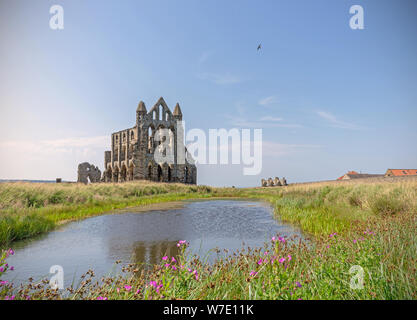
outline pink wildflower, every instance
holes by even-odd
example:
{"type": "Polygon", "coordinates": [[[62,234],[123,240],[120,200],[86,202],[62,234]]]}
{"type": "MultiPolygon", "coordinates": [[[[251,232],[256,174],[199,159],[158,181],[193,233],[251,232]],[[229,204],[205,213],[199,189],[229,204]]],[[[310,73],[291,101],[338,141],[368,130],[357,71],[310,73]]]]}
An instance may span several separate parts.
{"type": "Polygon", "coordinates": [[[185,240],[181,240],[177,243],[177,247],[179,247],[184,244],[186,244],[186,241],[185,240]]]}

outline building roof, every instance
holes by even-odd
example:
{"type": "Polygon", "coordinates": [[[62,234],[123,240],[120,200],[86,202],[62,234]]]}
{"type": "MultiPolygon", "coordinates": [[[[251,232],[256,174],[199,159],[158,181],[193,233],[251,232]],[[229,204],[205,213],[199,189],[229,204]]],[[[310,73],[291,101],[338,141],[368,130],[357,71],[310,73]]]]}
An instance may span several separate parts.
{"type": "Polygon", "coordinates": [[[387,176],[389,172],[393,175],[396,176],[404,176],[417,175],[417,169],[388,169],[386,173],[387,176]]]}
{"type": "Polygon", "coordinates": [[[347,175],[358,175],[359,173],[355,171],[350,171],[348,172],[337,179],[337,180],[341,180],[347,175]]]}
{"type": "Polygon", "coordinates": [[[349,171],[349,172],[338,178],[337,180],[350,179],[354,179],[367,178],[383,176],[385,175],[381,174],[375,174],[359,173],[355,171],[349,171]]]}
{"type": "Polygon", "coordinates": [[[380,177],[385,175],[381,174],[347,174],[344,176],[348,176],[351,179],[370,178],[373,177],[380,177]]]}

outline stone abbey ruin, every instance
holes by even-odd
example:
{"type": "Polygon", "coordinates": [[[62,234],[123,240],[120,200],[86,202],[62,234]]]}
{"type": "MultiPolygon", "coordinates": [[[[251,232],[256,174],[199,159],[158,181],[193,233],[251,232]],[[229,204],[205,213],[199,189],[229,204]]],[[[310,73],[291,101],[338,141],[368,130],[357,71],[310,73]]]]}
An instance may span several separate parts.
{"type": "Polygon", "coordinates": [[[86,184],[89,182],[95,183],[101,181],[101,172],[98,167],[96,167],[92,165],[87,162],[84,162],[78,165],[78,180],[77,182],[85,183],[86,184]]]}
{"type": "Polygon", "coordinates": [[[267,179],[261,179],[261,186],[264,187],[270,187],[281,186],[285,186],[287,185],[287,181],[286,181],[285,177],[281,178],[275,177],[275,179],[270,178],[266,180],[267,179]]]}
{"type": "Polygon", "coordinates": [[[97,181],[97,168],[88,164],[80,164],[78,170],[78,182],[86,182],[88,178],[92,182],[121,182],[137,180],[146,180],[164,182],[176,182],[192,184],[196,184],[197,178],[197,169],[191,156],[184,145],[184,135],[182,121],[182,113],[178,102],[172,114],[162,96],[148,112],[143,101],[140,101],[136,111],[136,123],[134,127],[113,133],[111,137],[111,151],[105,151],[104,158],[104,171],[102,177],[97,181]]]}

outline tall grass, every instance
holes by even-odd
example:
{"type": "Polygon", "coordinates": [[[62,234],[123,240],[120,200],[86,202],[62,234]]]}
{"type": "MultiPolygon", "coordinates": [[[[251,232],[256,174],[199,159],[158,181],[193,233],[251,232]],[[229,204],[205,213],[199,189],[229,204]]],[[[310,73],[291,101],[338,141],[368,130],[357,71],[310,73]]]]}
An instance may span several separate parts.
{"type": "MultiPolygon", "coordinates": [[[[30,225],[36,225],[35,220],[43,218],[53,222],[82,217],[125,206],[193,197],[236,197],[269,200],[280,219],[299,225],[311,240],[308,244],[298,239],[292,241],[279,239],[265,244],[263,249],[255,250],[249,249],[224,258],[211,265],[196,257],[189,256],[185,250],[174,262],[170,256],[147,273],[140,273],[136,265],[126,266],[126,276],[105,279],[101,282],[94,282],[94,272],[90,271],[80,286],[69,290],[69,298],[74,299],[336,299],[417,299],[417,182],[408,180],[389,183],[384,182],[298,185],[279,188],[265,188],[235,189],[142,183],[119,185],[73,186],[46,187],[42,190],[43,186],[9,185],[0,190],[2,205],[2,229],[23,230],[22,234],[29,234],[30,225]],[[359,289],[350,286],[359,267],[363,272],[363,288],[359,289]],[[20,227],[14,226],[10,216],[19,222],[20,227]],[[32,190],[34,196],[27,200],[28,190],[32,190]]],[[[16,293],[18,298],[45,299],[63,298],[60,292],[52,292],[49,288],[30,285],[16,293]]],[[[11,293],[13,287],[3,288],[3,296],[11,293]]]]}
{"type": "Polygon", "coordinates": [[[79,219],[131,206],[141,206],[154,203],[174,201],[196,198],[204,198],[215,196],[212,192],[212,188],[204,186],[194,186],[179,184],[162,184],[143,181],[121,184],[94,184],[90,185],[76,184],[11,183],[0,183],[0,246],[4,246],[14,241],[34,236],[51,230],[63,222],[70,220],[79,219]]]}

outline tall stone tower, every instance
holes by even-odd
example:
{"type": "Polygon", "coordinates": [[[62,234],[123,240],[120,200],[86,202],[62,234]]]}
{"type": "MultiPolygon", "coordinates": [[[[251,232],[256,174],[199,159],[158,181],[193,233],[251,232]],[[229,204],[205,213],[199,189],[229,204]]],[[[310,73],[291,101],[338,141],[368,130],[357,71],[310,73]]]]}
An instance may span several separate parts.
{"type": "Polygon", "coordinates": [[[113,133],[111,137],[111,151],[105,151],[105,170],[102,177],[105,182],[120,182],[136,180],[146,180],[166,182],[178,182],[196,184],[197,178],[197,171],[194,161],[185,148],[181,108],[177,102],[172,114],[162,96],[148,112],[143,101],[139,102],[136,112],[136,125],[132,128],[113,133]]]}

